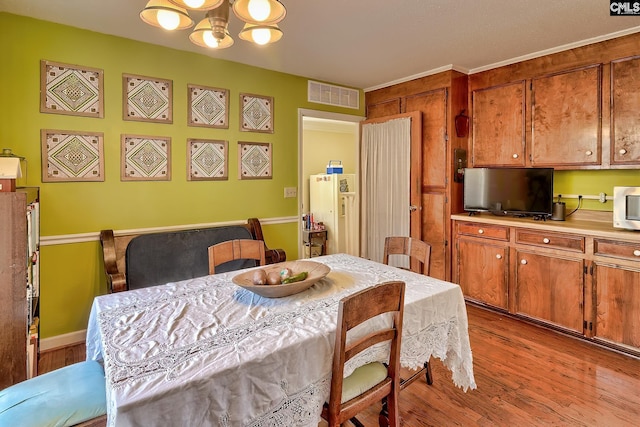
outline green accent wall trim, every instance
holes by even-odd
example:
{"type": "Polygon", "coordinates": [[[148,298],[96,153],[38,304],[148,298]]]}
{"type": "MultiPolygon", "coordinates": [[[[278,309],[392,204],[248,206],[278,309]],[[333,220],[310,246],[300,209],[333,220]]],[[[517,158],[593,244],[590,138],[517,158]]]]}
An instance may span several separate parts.
{"type": "MultiPolygon", "coordinates": [[[[221,226],[242,225],[248,223],[245,219],[236,221],[214,222],[210,223],[190,224],[174,226],[145,228],[122,230],[114,230],[114,235],[117,236],[135,234],[146,234],[162,232],[177,231],[193,229],[217,227],[221,226]]],[[[93,232],[91,233],[71,234],[67,235],[47,236],[41,236],[40,242],[40,246],[50,246],[68,244],[82,243],[100,240],[100,232],[93,232]]],[[[298,223],[297,216],[263,219],[259,219],[262,226],[275,224],[298,223]]]]}

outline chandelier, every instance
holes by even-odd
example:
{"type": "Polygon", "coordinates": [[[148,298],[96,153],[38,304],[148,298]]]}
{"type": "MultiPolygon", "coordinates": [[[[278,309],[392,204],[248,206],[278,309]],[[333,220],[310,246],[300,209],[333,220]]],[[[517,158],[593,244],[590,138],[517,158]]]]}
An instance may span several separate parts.
{"type": "Polygon", "coordinates": [[[148,24],[168,30],[182,30],[194,26],[194,21],[189,15],[188,10],[197,11],[206,11],[206,16],[195,27],[189,37],[190,41],[199,46],[215,49],[223,49],[232,46],[235,42],[228,32],[229,10],[233,9],[234,14],[245,23],[244,27],[238,35],[241,39],[260,45],[264,45],[276,42],[284,35],[276,23],[283,20],[286,14],[286,8],[277,0],[235,0],[230,6],[230,0],[150,0],[140,14],[141,19],[148,24]]]}

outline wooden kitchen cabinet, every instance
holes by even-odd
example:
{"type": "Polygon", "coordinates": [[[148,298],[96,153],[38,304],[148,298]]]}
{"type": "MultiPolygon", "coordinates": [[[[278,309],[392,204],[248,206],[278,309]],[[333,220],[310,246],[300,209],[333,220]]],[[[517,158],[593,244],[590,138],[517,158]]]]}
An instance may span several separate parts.
{"type": "Polygon", "coordinates": [[[596,341],[603,341],[634,350],[640,350],[640,243],[614,241],[603,239],[596,239],[594,243],[594,252],[596,256],[593,267],[593,319],[590,325],[591,335],[596,341]]]}
{"type": "Polygon", "coordinates": [[[640,57],[636,56],[611,62],[611,149],[610,158],[611,165],[640,165],[640,114],[637,114],[640,110],[640,57]]]}
{"type": "Polygon", "coordinates": [[[525,81],[519,81],[514,83],[472,91],[471,97],[473,124],[471,144],[471,158],[473,167],[505,166],[518,167],[525,166],[526,159],[525,144],[525,81]]]}
{"type": "Polygon", "coordinates": [[[508,279],[509,253],[508,246],[490,241],[476,241],[461,239],[456,243],[457,259],[468,260],[473,260],[473,262],[457,262],[457,279],[465,296],[478,302],[505,310],[508,310],[508,279]]]}
{"type": "Polygon", "coordinates": [[[516,317],[640,357],[640,234],[613,229],[610,212],[595,213],[586,213],[585,219],[546,223],[536,222],[530,218],[501,217],[485,214],[471,216],[453,215],[455,241],[453,281],[459,284],[467,301],[510,314],[516,317]]]}
{"type": "Polygon", "coordinates": [[[509,228],[468,222],[456,222],[455,231],[457,236],[455,248],[455,281],[460,285],[464,295],[474,301],[504,310],[508,310],[509,245],[509,228]]]}
{"type": "Polygon", "coordinates": [[[531,167],[562,167],[596,165],[601,164],[601,65],[578,69],[532,79],[532,112],[531,167]]]}
{"type": "Polygon", "coordinates": [[[514,260],[515,264],[514,295],[515,306],[514,313],[559,326],[582,334],[584,316],[583,312],[584,260],[550,254],[538,253],[527,250],[515,250],[514,260]]]}

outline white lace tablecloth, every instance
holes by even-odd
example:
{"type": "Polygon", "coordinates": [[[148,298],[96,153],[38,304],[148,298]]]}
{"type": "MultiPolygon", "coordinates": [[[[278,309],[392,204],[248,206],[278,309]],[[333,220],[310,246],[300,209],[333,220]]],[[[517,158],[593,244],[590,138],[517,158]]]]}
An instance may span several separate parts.
{"type": "MultiPolygon", "coordinates": [[[[432,356],[439,358],[451,370],[453,383],[464,389],[475,388],[466,310],[461,290],[457,285],[345,254],[313,258],[331,267],[331,273],[306,291],[286,298],[267,299],[236,286],[231,279],[238,271],[209,276],[138,290],[100,296],[94,300],[87,329],[87,359],[104,360],[107,383],[108,425],[113,426],[317,426],[323,403],[328,397],[338,302],[343,297],[366,287],[389,280],[403,280],[406,284],[401,365],[416,369],[432,356]]],[[[380,358],[373,350],[353,363],[360,364],[380,358]]]]}

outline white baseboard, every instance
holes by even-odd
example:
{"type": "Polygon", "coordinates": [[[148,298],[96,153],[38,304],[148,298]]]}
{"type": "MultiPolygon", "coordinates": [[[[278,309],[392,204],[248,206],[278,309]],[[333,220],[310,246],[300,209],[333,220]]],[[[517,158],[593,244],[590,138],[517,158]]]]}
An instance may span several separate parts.
{"type": "Polygon", "coordinates": [[[40,340],[40,352],[44,351],[76,344],[86,342],[86,330],[82,330],[65,334],[43,339],[40,340]]]}

